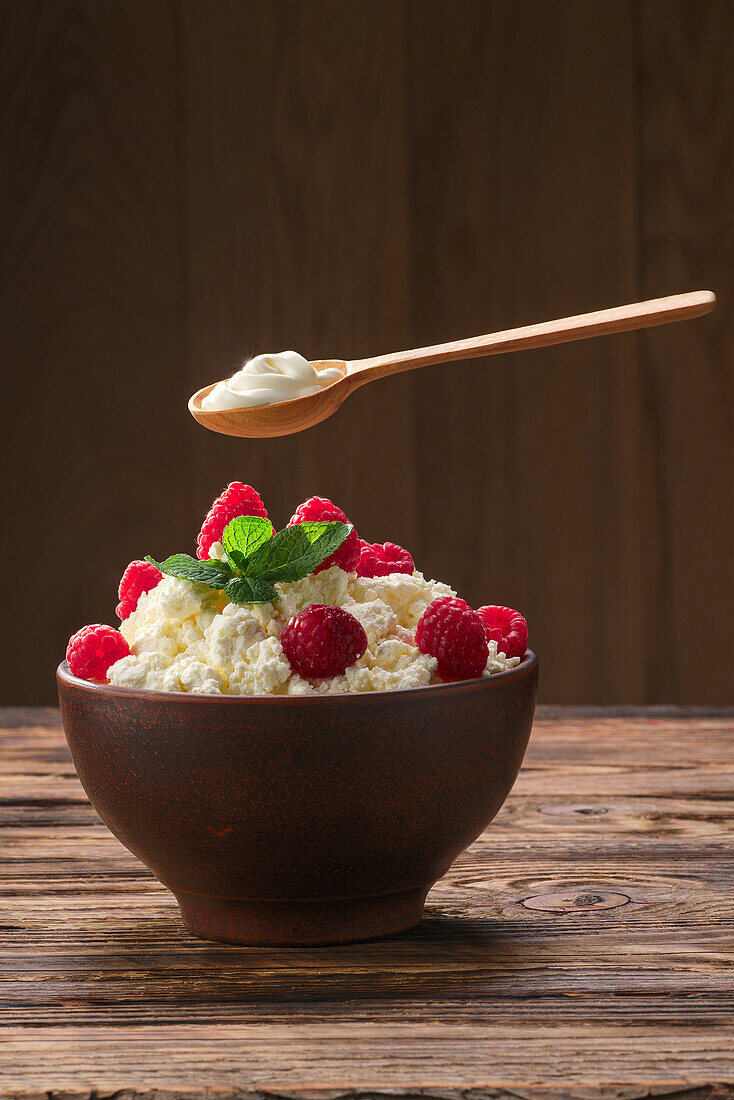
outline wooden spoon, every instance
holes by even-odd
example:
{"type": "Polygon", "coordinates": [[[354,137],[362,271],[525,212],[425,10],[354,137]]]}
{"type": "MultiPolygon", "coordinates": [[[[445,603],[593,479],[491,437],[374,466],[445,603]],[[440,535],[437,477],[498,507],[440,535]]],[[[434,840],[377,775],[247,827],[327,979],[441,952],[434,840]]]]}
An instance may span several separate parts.
{"type": "Polygon", "coordinates": [[[313,361],[317,370],[335,366],[341,373],[341,377],[323,389],[307,396],[265,405],[214,411],[203,410],[200,403],[216,383],[212,383],[196,392],[189,400],[188,407],[195,419],[208,429],[227,435],[245,437],[272,437],[296,433],[324,420],[335,412],[352,392],[365,384],[390,375],[437,363],[541,347],[693,318],[708,313],[716,303],[715,294],[709,291],[696,291],[603,310],[462,340],[350,362],[338,360],[313,361]]]}

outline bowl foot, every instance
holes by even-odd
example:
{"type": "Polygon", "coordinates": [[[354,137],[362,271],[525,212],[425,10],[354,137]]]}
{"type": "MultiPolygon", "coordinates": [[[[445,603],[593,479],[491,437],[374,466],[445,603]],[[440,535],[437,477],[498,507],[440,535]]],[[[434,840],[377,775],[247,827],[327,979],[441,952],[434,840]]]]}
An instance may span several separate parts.
{"type": "Polygon", "coordinates": [[[353,942],[391,935],[410,929],[421,921],[428,886],[404,892],[377,897],[315,901],[264,900],[220,898],[184,893],[176,894],[184,923],[189,931],[199,938],[244,945],[299,946],[353,942]]]}

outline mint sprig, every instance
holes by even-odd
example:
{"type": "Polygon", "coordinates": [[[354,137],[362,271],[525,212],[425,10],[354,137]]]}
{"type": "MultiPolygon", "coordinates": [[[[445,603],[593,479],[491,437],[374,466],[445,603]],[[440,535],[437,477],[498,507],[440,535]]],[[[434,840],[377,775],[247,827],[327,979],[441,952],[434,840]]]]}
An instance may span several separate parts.
{"type": "Polygon", "coordinates": [[[149,556],[145,559],[168,575],[223,591],[230,601],[240,605],[260,604],[275,601],[279,594],[274,584],[281,581],[295,581],[306,577],[342,544],[353,528],[348,523],[320,521],[296,524],[275,534],[271,522],[261,517],[238,517],[227,525],[222,536],[222,543],[227,554],[227,562],[211,559],[203,561],[185,554],[175,554],[160,562],[149,556]]]}
{"type": "Polygon", "coordinates": [[[161,572],[174,577],[192,582],[201,583],[217,589],[223,589],[228,582],[234,575],[232,567],[226,562],[211,559],[203,561],[186,554],[181,553],[170,556],[161,563],[147,555],[145,560],[155,565],[161,572]]]}

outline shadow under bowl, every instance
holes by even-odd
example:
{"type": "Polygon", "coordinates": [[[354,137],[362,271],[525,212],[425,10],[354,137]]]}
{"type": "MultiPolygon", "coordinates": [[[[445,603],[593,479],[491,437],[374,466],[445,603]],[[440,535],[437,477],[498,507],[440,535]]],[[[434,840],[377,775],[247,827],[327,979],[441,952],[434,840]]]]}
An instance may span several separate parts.
{"type": "Polygon", "coordinates": [[[113,834],[176,896],[186,928],[202,938],[245,944],[296,945],[357,941],[404,931],[420,922],[427,892],[495,816],[513,785],[525,754],[534,715],[538,672],[537,658],[530,650],[516,668],[489,678],[401,691],[318,696],[216,696],[136,690],[95,684],[73,677],[64,661],[56,672],[63,723],[75,768],[92,805],[113,834]]]}

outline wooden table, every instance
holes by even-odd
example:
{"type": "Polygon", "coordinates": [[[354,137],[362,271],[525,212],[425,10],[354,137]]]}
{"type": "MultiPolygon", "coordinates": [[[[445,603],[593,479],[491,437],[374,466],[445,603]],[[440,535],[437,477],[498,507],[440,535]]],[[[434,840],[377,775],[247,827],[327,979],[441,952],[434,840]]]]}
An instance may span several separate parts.
{"type": "Polygon", "coordinates": [[[637,1097],[687,1092],[688,1100],[734,1095],[734,713],[614,712],[544,711],[536,723],[528,757],[514,791],[495,823],[430,894],[426,918],[418,930],[391,940],[338,948],[286,950],[236,948],[197,941],[183,931],[173,899],[110,835],[93,813],[76,779],[54,710],[0,712],[0,1095],[73,1098],[116,1093],[191,1097],[306,1093],[315,1100],[357,1093],[449,1097],[637,1097]]]}

